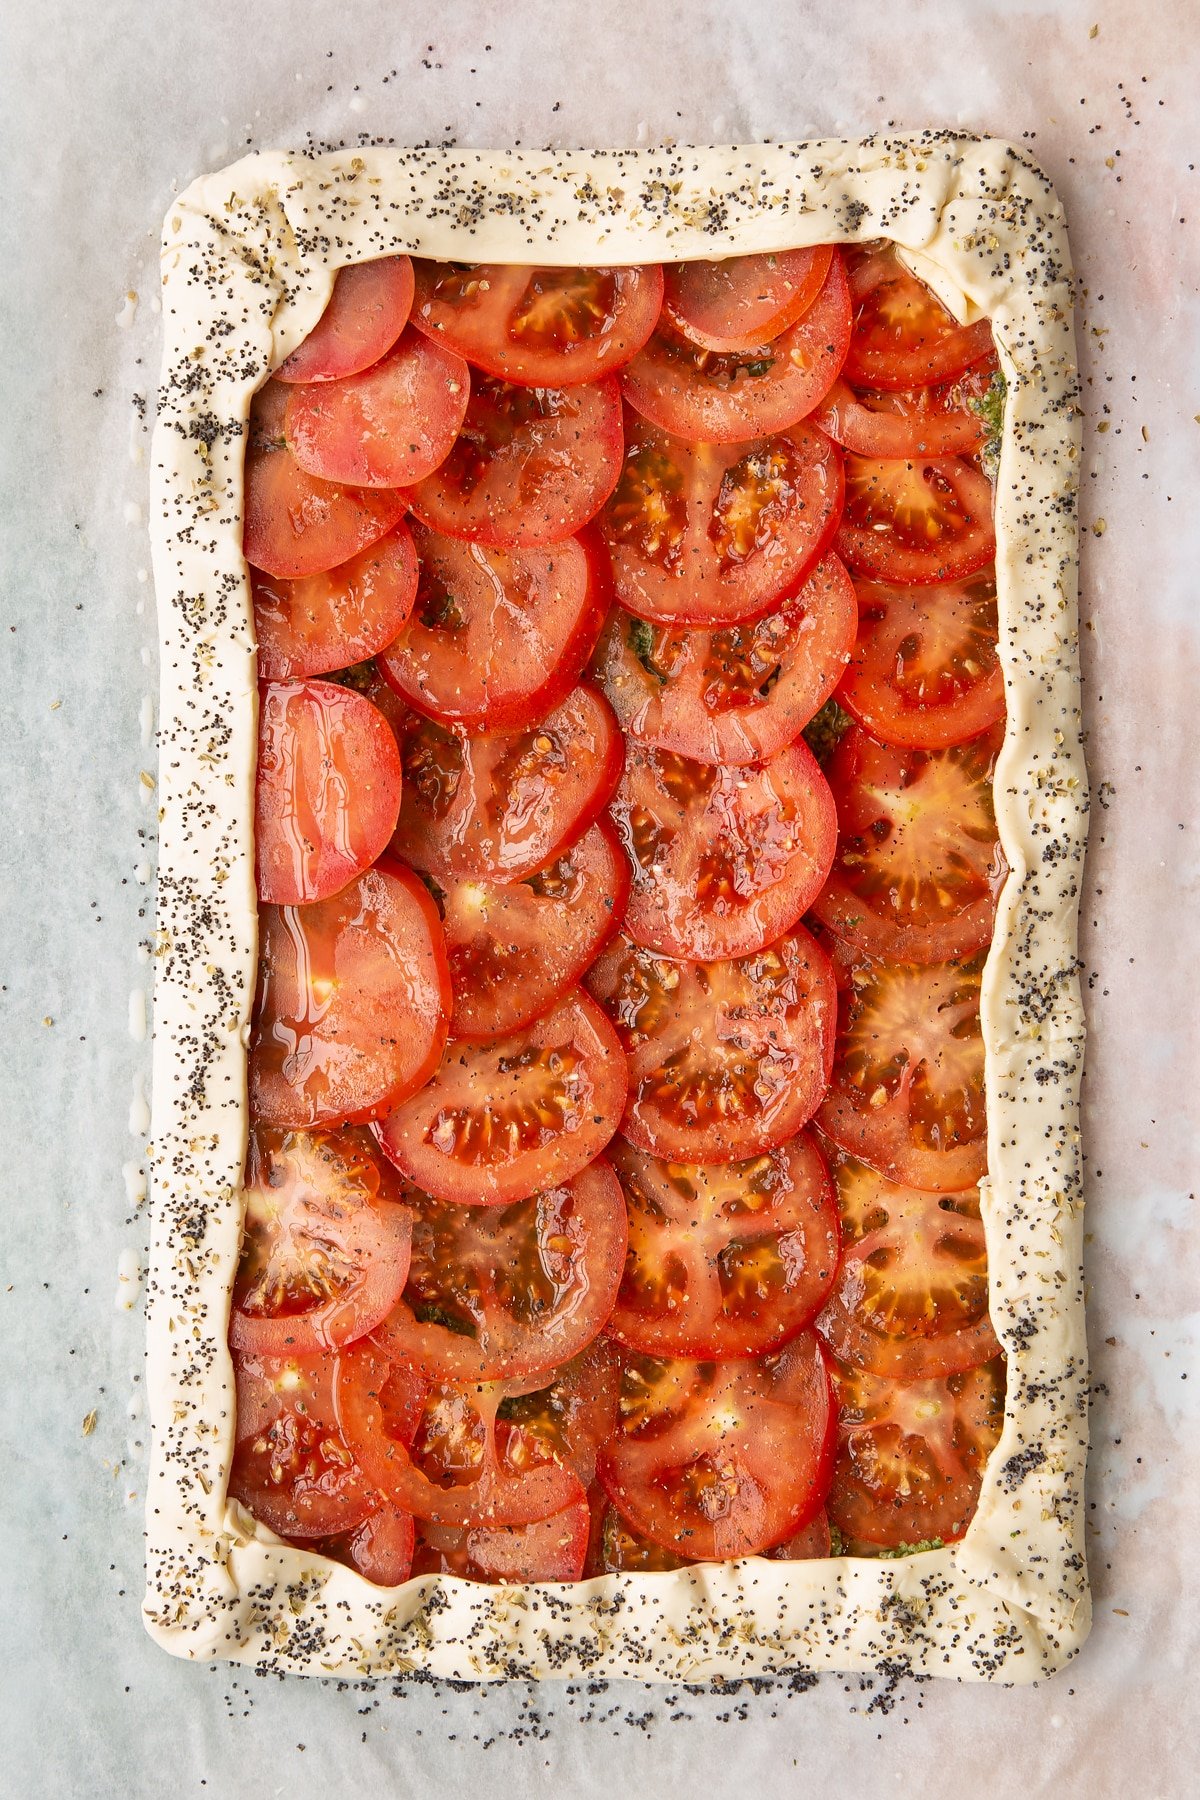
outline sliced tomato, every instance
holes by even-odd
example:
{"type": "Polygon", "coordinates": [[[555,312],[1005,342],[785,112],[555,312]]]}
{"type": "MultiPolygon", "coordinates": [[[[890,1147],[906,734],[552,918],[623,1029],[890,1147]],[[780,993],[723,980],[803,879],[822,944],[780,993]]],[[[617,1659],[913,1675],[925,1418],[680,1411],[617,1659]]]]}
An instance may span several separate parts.
{"type": "Polygon", "coordinates": [[[603,1013],[579,990],[573,990],[542,1018],[517,1033],[480,1044],[458,1040],[450,1046],[438,1070],[421,1091],[389,1114],[378,1128],[380,1143],[401,1171],[431,1196],[458,1204],[505,1205],[570,1180],[604,1149],[620,1122],[626,1096],[626,1074],[619,1042],[603,1013]]]}
{"type": "Polygon", "coordinates": [[[663,308],[667,320],[678,334],[705,349],[717,352],[750,352],[773,341],[812,307],[826,282],[835,252],[830,245],[713,260],[697,260],[666,266],[663,308]]]}
{"type": "Polygon", "coordinates": [[[825,557],[805,583],[775,609],[753,622],[710,631],[651,625],[615,607],[597,647],[592,666],[625,731],[642,742],[704,762],[738,765],[766,760],[794,740],[834,691],[853,648],[858,615],[854,592],[842,563],[833,555],[825,557]]]}
{"type": "Polygon", "coordinates": [[[689,1566],[693,1559],[664,1548],[635,1529],[609,1501],[603,1488],[598,1488],[592,1499],[592,1520],[589,1550],[584,1572],[588,1578],[611,1573],[656,1573],[676,1570],[689,1566]]]}
{"type": "Polygon", "coordinates": [[[835,1287],[817,1321],[818,1330],[840,1362],[903,1381],[943,1376],[990,1361],[1001,1352],[988,1315],[987,1251],[977,1188],[942,1195],[892,1183],[854,1158],[838,1154],[833,1163],[849,1237],[835,1287]]]}
{"type": "Polygon", "coordinates": [[[352,376],[378,362],[394,344],[408,321],[414,293],[413,264],[408,256],[401,255],[348,265],[336,272],[331,297],[319,321],[275,373],[275,379],[287,383],[328,382],[352,376]]]}
{"type": "Polygon", "coordinates": [[[630,1144],[666,1160],[697,1163],[737,1161],[782,1144],[809,1120],[825,1092],[833,1054],[837,991],[828,958],[808,933],[800,926],[761,952],[736,960],[702,964],[675,962],[640,947],[622,933],[596,963],[588,984],[609,1014],[627,1051],[630,1091],[621,1131],[630,1144]]]}
{"type": "Polygon", "coordinates": [[[832,864],[837,835],[837,818],[830,789],[806,744],[798,740],[763,765],[733,768],[703,763],[633,742],[628,748],[624,772],[611,811],[632,866],[632,886],[625,929],[634,940],[665,955],[703,962],[752,954],[790,928],[814,901],[832,864]]]}
{"type": "Polygon", "coordinates": [[[860,614],[858,640],[837,694],[839,702],[881,742],[923,749],[943,749],[986,731],[1005,717],[1003,674],[998,654],[998,624],[995,581],[990,572],[963,582],[909,588],[856,583],[860,614]]]}
{"type": "Polygon", "coordinates": [[[406,859],[436,877],[444,873],[514,882],[536,873],[577,842],[612,797],[622,766],[622,737],[609,705],[597,691],[581,683],[537,725],[521,732],[470,737],[412,713],[402,727],[401,755],[405,782],[395,847],[406,859]]]}
{"type": "Polygon", "coordinates": [[[612,1348],[605,1338],[596,1338],[586,1349],[558,1368],[547,1386],[509,1395],[500,1403],[499,1418],[515,1434],[508,1440],[508,1453],[514,1464],[533,1463],[551,1455],[574,1472],[584,1488],[591,1489],[595,1483],[599,1450],[611,1435],[616,1422],[619,1372],[612,1348]]]}
{"type": "Polygon", "coordinates": [[[813,1320],[832,1288],[837,1271],[840,1235],[834,1189],[819,1150],[810,1135],[800,1134],[782,1146],[748,1161],[708,1166],[662,1162],[617,1139],[609,1149],[629,1211],[629,1242],[623,1278],[607,1332],[629,1348],[655,1355],[719,1358],[755,1356],[778,1348],[813,1320]]]}
{"type": "Polygon", "coordinates": [[[621,1187],[609,1165],[598,1159],[567,1182],[505,1207],[446,1205],[414,1193],[413,1255],[407,1287],[375,1339],[389,1354],[421,1368],[432,1379],[474,1382],[542,1376],[580,1351],[599,1334],[613,1306],[623,1266],[628,1229],[621,1187]]]}
{"type": "Polygon", "coordinates": [[[358,374],[338,381],[307,384],[292,389],[285,416],[285,436],[296,462],[312,476],[365,488],[402,488],[422,480],[442,464],[454,444],[466,413],[470,392],[470,374],[464,360],[410,328],[382,360],[358,374]]]}
{"type": "Polygon", "coordinates": [[[624,918],[630,883],[629,866],[612,825],[602,818],[546,868],[515,882],[501,883],[444,874],[433,884],[442,913],[454,998],[451,1032],[456,1037],[491,1038],[515,1031],[542,1015],[577,983],[624,918]]]}
{"type": "Polygon", "coordinates": [[[999,1360],[942,1378],[901,1382],[838,1366],[832,1371],[840,1410],[836,1467],[828,1502],[829,1518],[847,1537],[884,1547],[955,1541],[963,1535],[975,1511],[987,1459],[997,1443],[1003,1421],[1005,1363],[999,1360]]]}
{"type": "Polygon", "coordinates": [[[812,415],[812,421],[847,450],[869,458],[911,458],[977,455],[988,434],[977,404],[987,395],[998,369],[998,360],[988,355],[954,381],[908,390],[855,390],[840,379],[812,415]]]}
{"type": "Polygon", "coordinates": [[[404,700],[436,720],[481,732],[509,731],[535,724],[564,699],[577,680],[595,644],[612,598],[606,550],[593,531],[546,548],[500,552],[416,527],[421,566],[419,591],[413,616],[378,662],[382,673],[404,700]]]}
{"type": "Polygon", "coordinates": [[[849,253],[848,262],[854,325],[845,366],[846,379],[870,387],[893,390],[951,381],[994,349],[990,321],[984,318],[968,326],[960,325],[932,290],[907,269],[893,247],[879,243],[849,253]]]}
{"type": "Polygon", "coordinates": [[[385,1588],[397,1587],[409,1579],[412,1568],[415,1540],[414,1521],[410,1514],[385,1499],[373,1513],[351,1532],[323,1541],[317,1546],[327,1555],[350,1566],[375,1585],[385,1588]]]}
{"type": "Polygon", "coordinates": [[[831,1087],[818,1116],[819,1126],[836,1144],[895,1181],[938,1192],[955,1191],[976,1183],[986,1171],[986,1127],[983,1042],[979,1014],[982,954],[969,962],[924,966],[850,961],[839,1003],[838,1034],[831,1087]]]}
{"type": "Polygon", "coordinates": [[[252,566],[277,577],[302,578],[328,571],[349,561],[396,526],[405,512],[405,501],[398,493],[350,487],[320,479],[301,468],[286,441],[284,422],[290,388],[271,380],[255,396],[250,418],[245,468],[243,551],[252,566]]]}
{"type": "Polygon", "coordinates": [[[806,1331],[774,1358],[715,1362],[652,1358],[626,1352],[622,1357],[618,1431],[602,1452],[598,1473],[609,1498],[636,1530],[665,1548],[690,1558],[725,1559],[753,1554],[797,1531],[823,1505],[831,1473],[835,1415],[830,1386],[815,1334],[806,1331]]]}
{"type": "Polygon", "coordinates": [[[420,1519],[448,1525],[523,1524],[544,1518],[577,1500],[581,1490],[573,1471],[547,1453],[541,1458],[513,1427],[497,1426],[496,1414],[506,1392],[502,1384],[457,1387],[443,1383],[430,1388],[408,1366],[385,1357],[366,1340],[344,1352],[338,1360],[335,1398],[339,1427],[367,1475],[392,1502],[420,1519]],[[413,1391],[419,1395],[414,1424],[413,1391]]]}
{"type": "Polygon", "coordinates": [[[841,256],[833,254],[820,293],[799,318],[771,342],[725,354],[702,348],[670,330],[659,330],[625,368],[620,381],[626,401],[660,429],[686,441],[701,444],[747,442],[790,429],[820,403],[839,374],[850,342],[851,314],[849,290],[841,256]]]}
{"type": "Polygon", "coordinates": [[[823,1508],[800,1530],[764,1553],[768,1559],[777,1561],[818,1560],[830,1557],[833,1553],[832,1536],[827,1512],[823,1508]]]}
{"type": "Polygon", "coordinates": [[[613,378],[577,387],[522,387],[486,375],[476,376],[459,436],[444,463],[405,495],[415,515],[434,530],[496,548],[528,548],[556,543],[579,532],[601,509],[619,478],[623,443],[619,387],[613,378]]]}
{"type": "Polygon", "coordinates": [[[518,1584],[577,1581],[582,1576],[588,1543],[591,1516],[583,1492],[551,1517],[523,1525],[460,1527],[424,1525],[413,1565],[413,1575],[451,1574],[481,1582],[518,1584]]]}
{"type": "Polygon", "coordinates": [[[259,675],[262,680],[302,679],[325,674],[370,658],[391,643],[407,620],[417,594],[418,566],[411,535],[403,523],[348,562],[323,573],[292,580],[251,569],[259,675]]]}
{"type": "Polygon", "coordinates": [[[416,267],[416,300],[412,322],[421,330],[456,350],[478,368],[518,385],[561,388],[597,380],[625,363],[648,340],[660,313],[664,277],[658,264],[633,267],[547,267],[419,261],[416,267]]]}
{"type": "Polygon", "coordinates": [[[822,433],[801,422],[788,433],[745,445],[689,444],[632,415],[627,418],[625,459],[618,485],[599,523],[610,550],[617,598],[627,610],[652,623],[717,627],[758,617],[796,589],[832,542],[843,503],[841,454],[822,433]]]}
{"type": "Polygon", "coordinates": [[[376,860],[394,833],[400,807],[402,772],[398,747],[388,721],[364,695],[334,683],[311,681],[266,684],[261,691],[255,809],[256,870],[259,899],[281,906],[324,900],[344,888],[376,860]]]}
{"type": "Polygon", "coordinates": [[[250,1090],[253,1113],[260,1124],[300,1128],[362,1121],[379,1115],[424,1083],[437,1066],[446,1042],[451,1002],[450,979],[437,909],[418,876],[392,862],[381,862],[331,899],[301,908],[263,908],[260,914],[261,975],[250,1049],[250,1090]]]}
{"type": "Polygon", "coordinates": [[[917,584],[958,580],[986,566],[995,556],[991,484],[978,470],[957,458],[871,459],[849,455],[845,459],[845,511],[836,539],[837,549],[854,571],[883,582],[917,584]]]}
{"type": "Polygon", "coordinates": [[[242,1250],[232,1296],[230,1343],[235,1350],[277,1357],[335,1349],[373,1330],[388,1315],[403,1291],[409,1268],[412,1215],[399,1201],[403,1189],[369,1135],[352,1127],[334,1133],[280,1132],[260,1127],[251,1131],[246,1170],[242,1250]]]}
{"type": "Polygon", "coordinates": [[[238,1353],[234,1358],[237,1404],[235,1445],[228,1490],[260,1522],[284,1538],[311,1539],[352,1530],[378,1508],[381,1496],[363,1473],[337,1423],[333,1389],[336,1364],[331,1355],[291,1356],[280,1359],[238,1353]]]}
{"type": "Polygon", "coordinates": [[[972,954],[991,940],[999,895],[1007,870],[996,826],[991,782],[1004,733],[998,728],[965,744],[938,751],[900,749],[879,744],[859,726],[852,726],[841,739],[827,769],[839,824],[838,849],[829,878],[813,905],[814,914],[828,929],[859,952],[885,960],[932,963],[972,954]]]}

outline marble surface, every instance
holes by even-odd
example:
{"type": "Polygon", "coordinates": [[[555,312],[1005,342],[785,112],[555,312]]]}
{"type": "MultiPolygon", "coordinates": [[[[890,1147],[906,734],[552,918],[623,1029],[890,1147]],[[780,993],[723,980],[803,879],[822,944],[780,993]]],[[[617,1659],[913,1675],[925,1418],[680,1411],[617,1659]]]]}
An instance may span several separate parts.
{"type": "Polygon", "coordinates": [[[1033,1796],[1058,1792],[1174,1798],[1192,1790],[1198,1742],[1190,1679],[1200,1644],[1190,1574],[1200,1533],[1196,1358],[1200,1028],[1189,975],[1200,956],[1197,527],[1192,490],[1200,447],[1200,213],[1194,120],[1200,17],[1196,0],[1015,5],[953,0],[881,8],[874,0],[648,0],[601,9],[571,1],[349,4],[283,0],[168,7],[145,0],[49,0],[6,16],[0,53],[9,75],[0,139],[8,192],[3,212],[2,661],[6,759],[0,790],[0,1186],[4,1208],[0,1310],[6,1374],[0,1791],[32,1796],[200,1794],[514,1794],[543,1781],[564,1796],[818,1791],[1033,1796]],[[1093,1417],[1089,1541],[1097,1626],[1077,1665],[1027,1692],[828,1678],[813,1688],[713,1696],[615,1683],[606,1690],[285,1684],[170,1662],[140,1630],[144,1434],[139,1259],[146,1232],[140,1173],[148,1051],[143,1035],[153,863],[153,624],[145,533],[146,441],[157,364],[156,237],[173,186],[254,146],[353,141],[359,133],[406,141],[574,145],[854,135],[889,123],[962,125],[1026,141],[1064,194],[1079,275],[1085,387],[1083,645],[1094,815],[1081,952],[1092,1034],[1086,1084],[1093,1417]]]}

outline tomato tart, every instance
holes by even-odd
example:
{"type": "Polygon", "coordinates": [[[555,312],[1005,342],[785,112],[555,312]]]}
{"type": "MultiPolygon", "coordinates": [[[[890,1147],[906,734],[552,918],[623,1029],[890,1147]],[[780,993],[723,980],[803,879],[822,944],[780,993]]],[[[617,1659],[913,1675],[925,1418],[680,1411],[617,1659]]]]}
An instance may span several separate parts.
{"type": "Polygon", "coordinates": [[[145,1620],[172,1652],[310,1673],[730,1678],[884,1665],[1013,1683],[1044,1676],[1075,1655],[1088,1626],[1081,1487],[1085,1448],[1078,1105],[1082,1036],[1073,947],[1085,821],[1074,598],[1077,417],[1066,238],[1056,197],[1025,155],[995,141],[929,134],[841,144],[514,157],[434,150],[252,157],[189,188],[167,216],[154,550],[164,656],[149,1335],[154,1431],[145,1620]]]}

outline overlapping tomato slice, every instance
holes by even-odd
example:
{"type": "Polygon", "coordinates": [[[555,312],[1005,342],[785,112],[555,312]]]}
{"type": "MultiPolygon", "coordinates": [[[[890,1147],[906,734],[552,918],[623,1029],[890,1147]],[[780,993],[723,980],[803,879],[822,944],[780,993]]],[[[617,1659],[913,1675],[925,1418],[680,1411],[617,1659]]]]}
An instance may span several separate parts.
{"type": "Polygon", "coordinates": [[[369,658],[392,642],[407,619],[418,591],[418,563],[410,531],[402,524],[349,561],[325,572],[293,580],[251,569],[260,680],[274,681],[323,675],[369,658]]]}
{"type": "Polygon", "coordinates": [[[287,383],[335,381],[358,373],[383,358],[407,324],[414,292],[413,267],[409,256],[401,255],[348,265],[337,272],[329,302],[317,324],[275,373],[275,379],[287,383]]]}
{"type": "Polygon", "coordinates": [[[986,356],[954,381],[906,390],[854,390],[840,379],[812,415],[812,421],[849,451],[870,458],[908,458],[976,455],[983,446],[988,432],[980,409],[996,377],[998,366],[995,356],[986,356]]]}
{"type": "Polygon", "coordinates": [[[747,352],[771,342],[812,307],[826,281],[835,251],[828,245],[707,261],[700,260],[666,266],[663,308],[667,320],[679,335],[712,352],[747,352]]]}
{"type": "Polygon", "coordinates": [[[284,427],[288,445],[299,466],[312,476],[365,488],[400,488],[419,482],[442,464],[455,441],[467,411],[471,380],[464,360],[412,330],[406,330],[385,357],[357,375],[293,387],[287,404],[284,427]]]}
{"type": "Polygon", "coordinates": [[[838,551],[855,572],[875,580],[897,584],[939,583],[968,577],[992,561],[995,554],[991,486],[986,477],[968,463],[955,457],[887,459],[847,455],[845,462],[845,507],[835,541],[838,551]]]}
{"type": "Polygon", "coordinates": [[[844,370],[848,379],[863,386],[894,390],[950,381],[991,352],[993,345],[990,321],[984,318],[963,327],[932,291],[906,268],[893,247],[880,244],[849,252],[848,260],[853,328],[844,370]]]}

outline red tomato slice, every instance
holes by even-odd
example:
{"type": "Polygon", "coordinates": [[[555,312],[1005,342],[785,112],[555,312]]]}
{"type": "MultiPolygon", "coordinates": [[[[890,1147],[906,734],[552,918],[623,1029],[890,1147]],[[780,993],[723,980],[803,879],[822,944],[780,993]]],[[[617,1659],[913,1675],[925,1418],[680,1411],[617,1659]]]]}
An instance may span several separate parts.
{"type": "Polygon", "coordinates": [[[229,1342],[235,1350],[276,1357],[332,1350],[373,1330],[388,1315],[403,1291],[409,1268],[412,1216],[398,1201],[403,1191],[367,1133],[352,1129],[320,1135],[259,1129],[251,1132],[246,1171],[242,1250],[233,1292],[229,1342]]]}
{"type": "Polygon", "coordinates": [[[507,731],[531,726],[562,701],[577,680],[595,644],[612,598],[607,554],[594,531],[547,548],[510,551],[492,550],[415,528],[421,563],[420,586],[414,614],[378,663],[383,674],[405,701],[434,719],[474,731],[507,731]]]}
{"type": "Polygon", "coordinates": [[[893,247],[880,244],[849,253],[849,277],[853,311],[853,331],[845,366],[845,379],[868,387],[897,390],[950,381],[994,349],[990,321],[984,318],[968,326],[960,325],[928,286],[907,270],[893,247]]]}
{"type": "Polygon", "coordinates": [[[392,347],[408,320],[414,292],[413,266],[409,257],[403,254],[345,266],[336,273],[331,297],[318,323],[275,373],[275,379],[287,383],[326,382],[353,376],[377,362],[392,347]]]}
{"type": "Polygon", "coordinates": [[[820,294],[802,316],[771,342],[746,350],[722,353],[700,348],[669,331],[659,331],[622,371],[622,390],[628,403],[663,431],[693,443],[743,443],[788,430],[822,401],[836,378],[846,357],[851,325],[850,296],[841,256],[833,255],[820,294]]]}
{"type": "Polygon", "coordinates": [[[253,1112],[259,1124],[300,1127],[362,1121],[378,1116],[424,1083],[437,1066],[446,1042],[451,1000],[450,981],[437,908],[416,874],[384,861],[330,900],[299,908],[263,908],[260,915],[262,975],[250,1048],[250,1089],[253,1112]]]}
{"type": "Polygon", "coordinates": [[[423,1526],[413,1566],[413,1575],[450,1574],[482,1582],[516,1584],[577,1581],[583,1573],[591,1521],[585,1494],[579,1496],[549,1518],[524,1525],[473,1527],[423,1526]]]}
{"type": "Polygon", "coordinates": [[[550,1455],[571,1469],[585,1489],[594,1487],[599,1449],[611,1435],[616,1421],[619,1372],[609,1343],[600,1337],[569,1362],[558,1368],[549,1386],[509,1396],[500,1404],[500,1418],[513,1429],[506,1448],[514,1463],[532,1464],[550,1455]]]}
{"type": "Polygon", "coordinates": [[[840,996],[837,1043],[831,1087],[818,1116],[819,1126],[836,1144],[895,1181],[938,1192],[955,1191],[976,1183],[986,1172],[984,1050],[979,1014],[982,955],[969,962],[933,965],[850,963],[847,983],[840,996]]]}
{"type": "Polygon", "coordinates": [[[801,1530],[764,1553],[769,1560],[818,1560],[830,1557],[833,1553],[831,1531],[827,1513],[823,1508],[801,1530]]]}
{"type": "Polygon", "coordinates": [[[616,1139],[609,1149],[629,1210],[629,1245],[619,1295],[606,1331],[631,1349],[654,1355],[719,1358],[755,1356],[778,1348],[813,1320],[830,1291],[837,1271],[840,1239],[834,1188],[812,1137],[802,1133],[779,1148],[746,1162],[705,1166],[661,1162],[616,1139]]]}
{"type": "Polygon", "coordinates": [[[631,1096],[620,1129],[630,1144],[666,1160],[703,1163],[736,1161],[782,1144],[808,1121],[825,1091],[833,1054],[836,990],[829,960],[808,933],[799,927],[763,951],[737,960],[703,964],[672,962],[620,935],[595,964],[588,985],[609,1013],[626,1047],[631,1096]]]}
{"type": "Polygon", "coordinates": [[[822,433],[801,422],[790,433],[745,445],[688,444],[631,415],[627,419],[626,454],[619,484],[599,523],[609,547],[617,598],[627,610],[650,622],[713,628],[758,617],[798,587],[832,542],[843,505],[841,454],[822,433]]]}
{"type": "Polygon", "coordinates": [[[959,459],[869,459],[848,455],[845,460],[845,510],[836,538],[836,548],[855,572],[889,583],[925,584],[961,579],[990,563],[995,555],[991,484],[979,471],[959,459]]]}
{"type": "Polygon", "coordinates": [[[367,1580],[382,1588],[398,1587],[408,1580],[412,1570],[415,1539],[413,1516],[384,1500],[376,1511],[350,1533],[321,1542],[318,1547],[326,1554],[353,1567],[367,1580]]]}
{"type": "Polygon", "coordinates": [[[615,608],[594,655],[592,668],[627,734],[656,747],[705,762],[735,765],[764,761],[795,740],[836,688],[854,645],[858,613],[853,589],[842,563],[833,555],[826,557],[799,590],[755,622],[712,631],[651,625],[615,608]]]}
{"type": "Polygon", "coordinates": [[[535,727],[518,733],[468,737],[412,713],[402,727],[401,754],[405,781],[395,847],[404,858],[438,878],[443,873],[513,882],[536,873],[577,842],[610,800],[621,771],[623,740],[608,703],[591,687],[579,685],[535,727]]]}
{"type": "Polygon", "coordinates": [[[353,488],[319,479],[300,467],[285,439],[284,418],[290,389],[272,380],[256,394],[251,413],[245,467],[243,550],[249,564],[274,576],[296,579],[318,574],[344,564],[395,527],[405,512],[405,501],[400,494],[353,488]]]}
{"type": "Polygon", "coordinates": [[[835,1367],[833,1375],[840,1408],[837,1460],[827,1508],[832,1521],[847,1537],[884,1547],[955,1541],[962,1537],[976,1509],[985,1463],[997,1443],[1003,1422],[1004,1364],[1000,1361],[938,1379],[896,1382],[861,1371],[835,1367]]]}
{"type": "Polygon", "coordinates": [[[629,745],[625,770],[611,810],[632,866],[632,888],[626,916],[626,932],[637,942],[666,955],[703,962],[753,954],[781,935],[801,917],[821,889],[833,860],[838,824],[830,789],[804,742],[785,747],[766,765],[737,768],[702,763],[635,743],[629,745]]]}
{"type": "Polygon", "coordinates": [[[659,265],[635,267],[540,267],[418,261],[413,324],[490,374],[524,386],[562,388],[594,381],[625,363],[647,341],[657,321],[662,301],[663,275],[659,265]]]}
{"type": "Polygon", "coordinates": [[[815,1334],[806,1331],[773,1359],[687,1362],[623,1354],[618,1431],[601,1455],[600,1477],[608,1496],[635,1529],[663,1547],[691,1558],[726,1559],[753,1554],[797,1531],[823,1505],[831,1473],[835,1415],[831,1391],[815,1334]]]}
{"type": "Polygon", "coordinates": [[[909,390],[854,390],[840,379],[812,415],[812,421],[848,451],[871,458],[913,458],[975,455],[982,447],[988,433],[976,405],[987,394],[999,366],[995,355],[986,356],[955,381],[909,390]]]}
{"type": "Polygon", "coordinates": [[[325,572],[291,581],[251,569],[260,680],[301,679],[325,674],[370,658],[393,641],[408,617],[417,594],[418,566],[411,535],[403,523],[347,563],[325,572]]]}
{"type": "Polygon", "coordinates": [[[839,825],[837,853],[828,881],[813,903],[814,914],[829,930],[859,952],[885,960],[929,964],[971,954],[990,942],[1000,891],[1008,869],[997,836],[992,787],[995,764],[1004,737],[1000,727],[965,744],[938,751],[904,750],[879,744],[859,726],[851,726],[840,741],[827,769],[839,825]]]}
{"type": "Polygon", "coordinates": [[[706,261],[699,260],[666,266],[663,308],[667,320],[677,333],[703,348],[714,352],[750,352],[771,342],[812,307],[825,284],[835,252],[829,245],[706,261]]]}
{"type": "Polygon", "coordinates": [[[327,899],[344,888],[376,860],[394,832],[400,808],[402,773],[398,747],[388,721],[364,695],[334,683],[314,681],[267,684],[261,691],[255,811],[255,847],[259,899],[278,905],[294,905],[327,899]]]}
{"type": "Polygon", "coordinates": [[[236,1443],[229,1480],[229,1493],[269,1529],[286,1538],[311,1539],[354,1529],[380,1505],[379,1493],[364,1476],[338,1426],[333,1400],[334,1358],[324,1355],[278,1359],[238,1354],[234,1360],[237,1398],[236,1443]]]}
{"type": "Polygon", "coordinates": [[[833,1163],[847,1242],[835,1287],[817,1321],[817,1329],[840,1362],[901,1381],[943,1376],[983,1364],[1001,1353],[990,1321],[986,1239],[980,1216],[978,1188],[950,1194],[931,1193],[889,1182],[855,1159],[838,1154],[833,1163]]]}
{"type": "Polygon", "coordinates": [[[448,1206],[414,1193],[413,1256],[406,1289],[375,1339],[390,1355],[420,1368],[431,1378],[466,1383],[544,1375],[585,1347],[601,1330],[613,1306],[625,1256],[627,1221],[621,1187],[609,1165],[598,1159],[570,1181],[507,1207],[448,1206]]]}
{"type": "Polygon", "coordinates": [[[460,434],[442,466],[407,492],[406,499],[418,518],[435,530],[495,548],[526,548],[554,544],[579,532],[599,512],[619,478],[623,443],[619,387],[613,378],[573,388],[522,387],[488,376],[476,376],[460,434]]]}
{"type": "Polygon", "coordinates": [[[454,998],[451,1032],[454,1037],[492,1038],[517,1030],[541,1016],[577,983],[624,918],[630,883],[629,866],[611,823],[602,819],[544,870],[507,884],[443,874],[434,885],[442,913],[454,998]]]}
{"type": "Polygon", "coordinates": [[[427,1086],[391,1113],[377,1129],[383,1148],[405,1175],[431,1196],[459,1204],[504,1205],[570,1180],[604,1149],[620,1122],[626,1096],[626,1073],[618,1039],[602,1012],[578,989],[539,1020],[517,1033],[485,1043],[454,1042],[427,1086]]]}
{"type": "Polygon", "coordinates": [[[324,480],[371,488],[402,488],[420,481],[439,467],[452,449],[466,413],[470,392],[470,375],[464,360],[410,328],[383,359],[361,373],[340,381],[308,384],[293,388],[286,412],[285,431],[291,452],[302,469],[324,480]]]}
{"type": "Polygon", "coordinates": [[[425,1391],[412,1429],[411,1393],[422,1381],[405,1364],[391,1361],[365,1341],[344,1352],[338,1361],[335,1398],[339,1426],[364,1470],[382,1493],[418,1519],[449,1525],[527,1524],[560,1510],[579,1498],[579,1481],[569,1468],[549,1456],[535,1460],[520,1432],[495,1422],[505,1391],[503,1384],[456,1387],[444,1383],[425,1391]]]}
{"type": "Polygon", "coordinates": [[[900,588],[856,583],[860,612],[859,635],[849,666],[836,694],[839,702],[877,738],[886,743],[935,750],[959,743],[997,724],[1005,715],[1003,675],[998,652],[998,625],[995,582],[990,573],[962,583],[900,588]]]}

